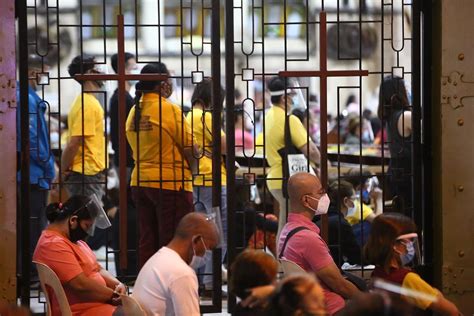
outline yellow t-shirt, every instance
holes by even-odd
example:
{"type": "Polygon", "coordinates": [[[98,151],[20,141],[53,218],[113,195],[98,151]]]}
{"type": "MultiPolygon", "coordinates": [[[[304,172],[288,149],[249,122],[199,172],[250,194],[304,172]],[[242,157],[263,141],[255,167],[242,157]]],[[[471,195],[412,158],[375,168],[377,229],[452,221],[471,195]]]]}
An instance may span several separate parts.
{"type": "MultiPolygon", "coordinates": [[[[355,201],[354,201],[356,209],[354,213],[350,216],[345,217],[345,218],[349,223],[351,226],[360,223],[361,219],[360,202],[361,201],[357,200],[355,201]]],[[[369,205],[363,204],[362,211],[362,220],[365,220],[369,215],[373,214],[373,211],[369,205]]]]}
{"type": "MultiPolygon", "coordinates": [[[[404,277],[402,285],[402,289],[407,289],[414,290],[419,292],[437,297],[440,293],[434,288],[422,279],[417,273],[410,272],[404,277]]],[[[421,298],[416,298],[406,295],[401,296],[407,301],[424,310],[428,308],[432,303],[432,301],[421,298]]]]}
{"type": "Polygon", "coordinates": [[[106,168],[106,151],[104,130],[104,111],[98,100],[91,93],[83,93],[75,98],[68,116],[68,138],[75,136],[84,136],[84,146],[80,145],[79,149],[73,160],[72,171],[82,173],[86,175],[94,175],[102,171],[106,168]],[[84,112],[84,120],[81,118],[84,112]]]}
{"type": "MultiPolygon", "coordinates": [[[[199,174],[195,176],[193,184],[197,186],[212,186],[213,183],[212,178],[212,149],[213,144],[212,129],[212,113],[197,108],[193,108],[187,115],[186,120],[191,126],[193,133],[193,135],[199,147],[201,153],[198,161],[199,167],[199,174]]],[[[221,183],[224,187],[226,184],[226,169],[223,161],[221,169],[221,183]]],[[[221,129],[221,137],[226,137],[225,133],[221,129]]]]}
{"type": "Polygon", "coordinates": [[[183,116],[181,108],[155,93],[145,93],[140,101],[140,107],[139,138],[137,143],[137,134],[135,126],[136,105],[131,109],[126,124],[126,135],[132,151],[135,164],[132,172],[131,181],[132,186],[150,187],[177,191],[183,189],[192,193],[192,173],[187,161],[183,158],[183,151],[185,147],[192,148],[194,142],[190,126],[183,116]],[[138,180],[138,169],[140,174],[138,180]]]}
{"type": "MultiPolygon", "coordinates": [[[[265,116],[265,131],[264,129],[266,159],[270,167],[267,175],[267,185],[270,190],[282,189],[282,180],[268,180],[270,178],[282,179],[282,160],[278,151],[285,146],[284,132],[285,128],[285,110],[276,106],[272,106],[265,116]]],[[[300,120],[295,115],[290,115],[290,122],[291,138],[293,145],[299,148],[307,144],[308,140],[307,132],[300,120]]]]}

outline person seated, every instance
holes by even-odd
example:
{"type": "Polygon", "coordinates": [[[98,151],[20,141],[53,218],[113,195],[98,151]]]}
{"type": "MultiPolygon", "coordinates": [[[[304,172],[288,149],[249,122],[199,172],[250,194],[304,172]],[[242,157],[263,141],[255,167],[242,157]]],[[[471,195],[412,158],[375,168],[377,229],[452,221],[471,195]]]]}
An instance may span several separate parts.
{"type": "Polygon", "coordinates": [[[412,316],[414,312],[412,304],[407,304],[398,297],[382,291],[376,291],[369,293],[363,293],[357,296],[348,303],[338,316],[379,316],[383,315],[392,316],[412,316]]]}
{"type": "Polygon", "coordinates": [[[348,299],[361,292],[351,283],[344,278],[330,254],[328,246],[321,237],[319,227],[312,222],[313,216],[326,214],[329,208],[330,200],[317,177],[309,173],[298,173],[290,177],[288,184],[288,190],[290,206],[290,212],[287,223],[283,228],[279,237],[278,248],[279,257],[289,260],[297,264],[306,271],[315,273],[323,288],[327,312],[332,315],[342,309],[345,305],[344,298],[348,299]]]}
{"type": "Polygon", "coordinates": [[[270,301],[270,315],[279,316],[295,316],[302,315],[313,316],[327,315],[325,307],[323,290],[317,281],[313,276],[301,274],[287,277],[278,285],[270,301]]]}
{"type": "MultiPolygon", "coordinates": [[[[231,267],[231,271],[230,290],[239,298],[243,300],[247,298],[250,294],[249,290],[256,287],[271,285],[276,281],[278,270],[278,263],[272,256],[260,250],[245,250],[236,257],[231,267]]],[[[234,315],[249,315],[262,315],[267,312],[265,304],[258,305],[252,308],[242,306],[239,301],[233,314],[234,315]]]]}
{"type": "Polygon", "coordinates": [[[362,118],[362,134],[361,131],[361,120],[359,116],[351,116],[347,118],[349,119],[347,127],[347,133],[345,137],[345,144],[352,145],[359,145],[362,140],[362,144],[369,144],[373,143],[374,138],[372,130],[369,123],[366,119],[362,118]]]}
{"type": "Polygon", "coordinates": [[[379,183],[377,177],[372,175],[372,173],[364,167],[361,172],[360,168],[353,168],[348,172],[346,180],[354,186],[357,198],[355,201],[355,209],[347,214],[345,217],[351,226],[356,236],[356,239],[360,246],[364,246],[370,233],[371,224],[375,217],[383,212],[383,192],[379,187],[379,183]]]}
{"type": "Polygon", "coordinates": [[[401,296],[403,300],[413,304],[419,309],[424,310],[430,310],[441,315],[450,315],[455,316],[459,315],[459,311],[455,305],[444,297],[441,292],[431,286],[407,266],[420,258],[418,245],[417,230],[415,223],[409,218],[398,213],[386,213],[378,216],[374,219],[370,236],[365,249],[365,254],[370,263],[374,264],[375,268],[372,274],[373,281],[378,278],[401,286],[402,290],[416,290],[434,298],[434,300],[429,300],[425,298],[415,297],[411,297],[406,294],[401,296]]]}
{"type": "Polygon", "coordinates": [[[133,297],[137,300],[148,315],[159,315],[196,316],[200,315],[198,288],[198,281],[195,271],[206,264],[206,258],[212,258],[208,253],[219,244],[219,238],[218,229],[214,222],[201,213],[194,212],[186,215],[179,222],[172,240],[153,255],[145,264],[140,271],[134,286],[133,297]]]}
{"type": "MultiPolygon", "coordinates": [[[[95,194],[90,197],[75,195],[64,203],[54,203],[47,206],[46,215],[51,224],[43,231],[36,247],[33,257],[34,261],[45,264],[55,272],[62,284],[73,315],[121,315],[121,308],[116,308],[120,303],[120,294],[126,294],[126,286],[101,267],[92,251],[84,240],[93,233],[95,226],[104,229],[111,225],[95,194]]],[[[52,315],[61,315],[57,299],[52,294],[52,315]]]]}
{"type": "MultiPolygon", "coordinates": [[[[356,200],[355,192],[352,185],[349,182],[342,180],[332,182],[328,190],[328,195],[330,199],[330,203],[328,213],[328,230],[329,234],[328,239],[329,247],[331,255],[334,261],[339,267],[345,262],[352,264],[361,264],[361,248],[357,242],[351,226],[346,220],[345,216],[354,211],[356,200]]],[[[319,226],[321,226],[320,217],[314,216],[313,221],[319,226]]]]}

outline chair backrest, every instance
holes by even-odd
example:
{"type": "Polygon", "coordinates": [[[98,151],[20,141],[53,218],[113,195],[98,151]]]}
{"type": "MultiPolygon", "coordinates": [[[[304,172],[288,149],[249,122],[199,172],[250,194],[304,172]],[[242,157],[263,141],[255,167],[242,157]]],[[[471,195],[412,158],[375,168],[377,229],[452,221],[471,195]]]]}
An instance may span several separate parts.
{"type": "Polygon", "coordinates": [[[45,264],[38,262],[34,262],[36,265],[42,289],[45,295],[47,303],[47,316],[52,315],[51,298],[49,295],[48,288],[52,289],[57,300],[59,305],[60,311],[62,316],[73,316],[65,293],[61,283],[55,272],[45,264]]]}
{"type": "Polygon", "coordinates": [[[145,316],[146,314],[145,312],[140,305],[133,297],[126,295],[121,295],[121,299],[124,313],[124,315],[131,316],[145,316]]]}
{"type": "Polygon", "coordinates": [[[285,259],[279,259],[280,265],[283,272],[284,276],[289,276],[295,274],[306,274],[307,272],[301,267],[297,264],[289,260],[285,259]]]}

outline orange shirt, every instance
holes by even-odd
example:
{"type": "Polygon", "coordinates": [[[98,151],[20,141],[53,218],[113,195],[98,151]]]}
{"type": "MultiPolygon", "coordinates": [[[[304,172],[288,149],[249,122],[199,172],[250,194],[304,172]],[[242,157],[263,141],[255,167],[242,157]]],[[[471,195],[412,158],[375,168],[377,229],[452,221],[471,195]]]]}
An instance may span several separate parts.
{"type": "MultiPolygon", "coordinates": [[[[79,275],[82,272],[89,278],[106,287],[105,279],[100,274],[101,267],[97,261],[95,255],[89,247],[84,241],[72,242],[67,238],[57,232],[46,229],[42,233],[37,245],[33,256],[33,260],[43,263],[50,267],[57,275],[60,281],[63,285],[79,275]]],[[[109,304],[98,302],[85,302],[67,287],[63,287],[73,314],[75,316],[102,315],[100,316],[112,315],[116,307],[109,304]]],[[[60,314],[58,302],[53,294],[52,297],[52,314],[55,316],[60,314]]]]}

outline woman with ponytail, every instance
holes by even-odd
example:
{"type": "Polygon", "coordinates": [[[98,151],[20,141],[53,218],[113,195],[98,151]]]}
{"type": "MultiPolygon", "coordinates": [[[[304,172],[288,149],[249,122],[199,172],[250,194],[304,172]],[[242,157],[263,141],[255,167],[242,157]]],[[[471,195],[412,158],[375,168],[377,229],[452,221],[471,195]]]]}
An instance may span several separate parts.
{"type": "Polygon", "coordinates": [[[388,172],[389,175],[388,180],[390,190],[394,199],[398,200],[397,205],[400,205],[400,211],[407,215],[411,214],[410,209],[413,207],[412,202],[412,183],[411,179],[412,169],[411,161],[412,149],[412,113],[404,80],[396,76],[387,76],[380,85],[378,115],[386,127],[387,139],[390,152],[390,160],[388,172]]]}
{"type": "MultiPolygon", "coordinates": [[[[190,125],[184,118],[180,107],[172,103],[168,99],[172,93],[172,84],[170,79],[153,81],[139,81],[136,85],[135,105],[130,111],[126,124],[126,135],[132,151],[135,164],[133,169],[131,178],[132,196],[138,213],[139,225],[139,250],[138,255],[140,268],[157,251],[171,241],[177,224],[184,215],[193,211],[193,199],[192,172],[196,170],[197,165],[194,157],[198,157],[198,149],[194,141],[190,125]]],[[[164,74],[169,75],[166,65],[162,63],[149,63],[141,70],[141,74],[164,74]]]]}
{"type": "MultiPolygon", "coordinates": [[[[62,284],[73,314],[82,316],[93,315],[119,315],[122,311],[115,306],[121,304],[119,294],[126,294],[126,287],[108,272],[101,267],[92,251],[84,240],[88,235],[92,235],[95,227],[105,228],[111,225],[107,217],[94,194],[90,197],[75,195],[63,204],[55,203],[48,205],[45,211],[50,224],[42,233],[35,250],[32,260],[45,264],[55,272],[62,284]]],[[[52,303],[52,315],[60,315],[59,306],[57,300],[53,298],[52,303]]]]}

